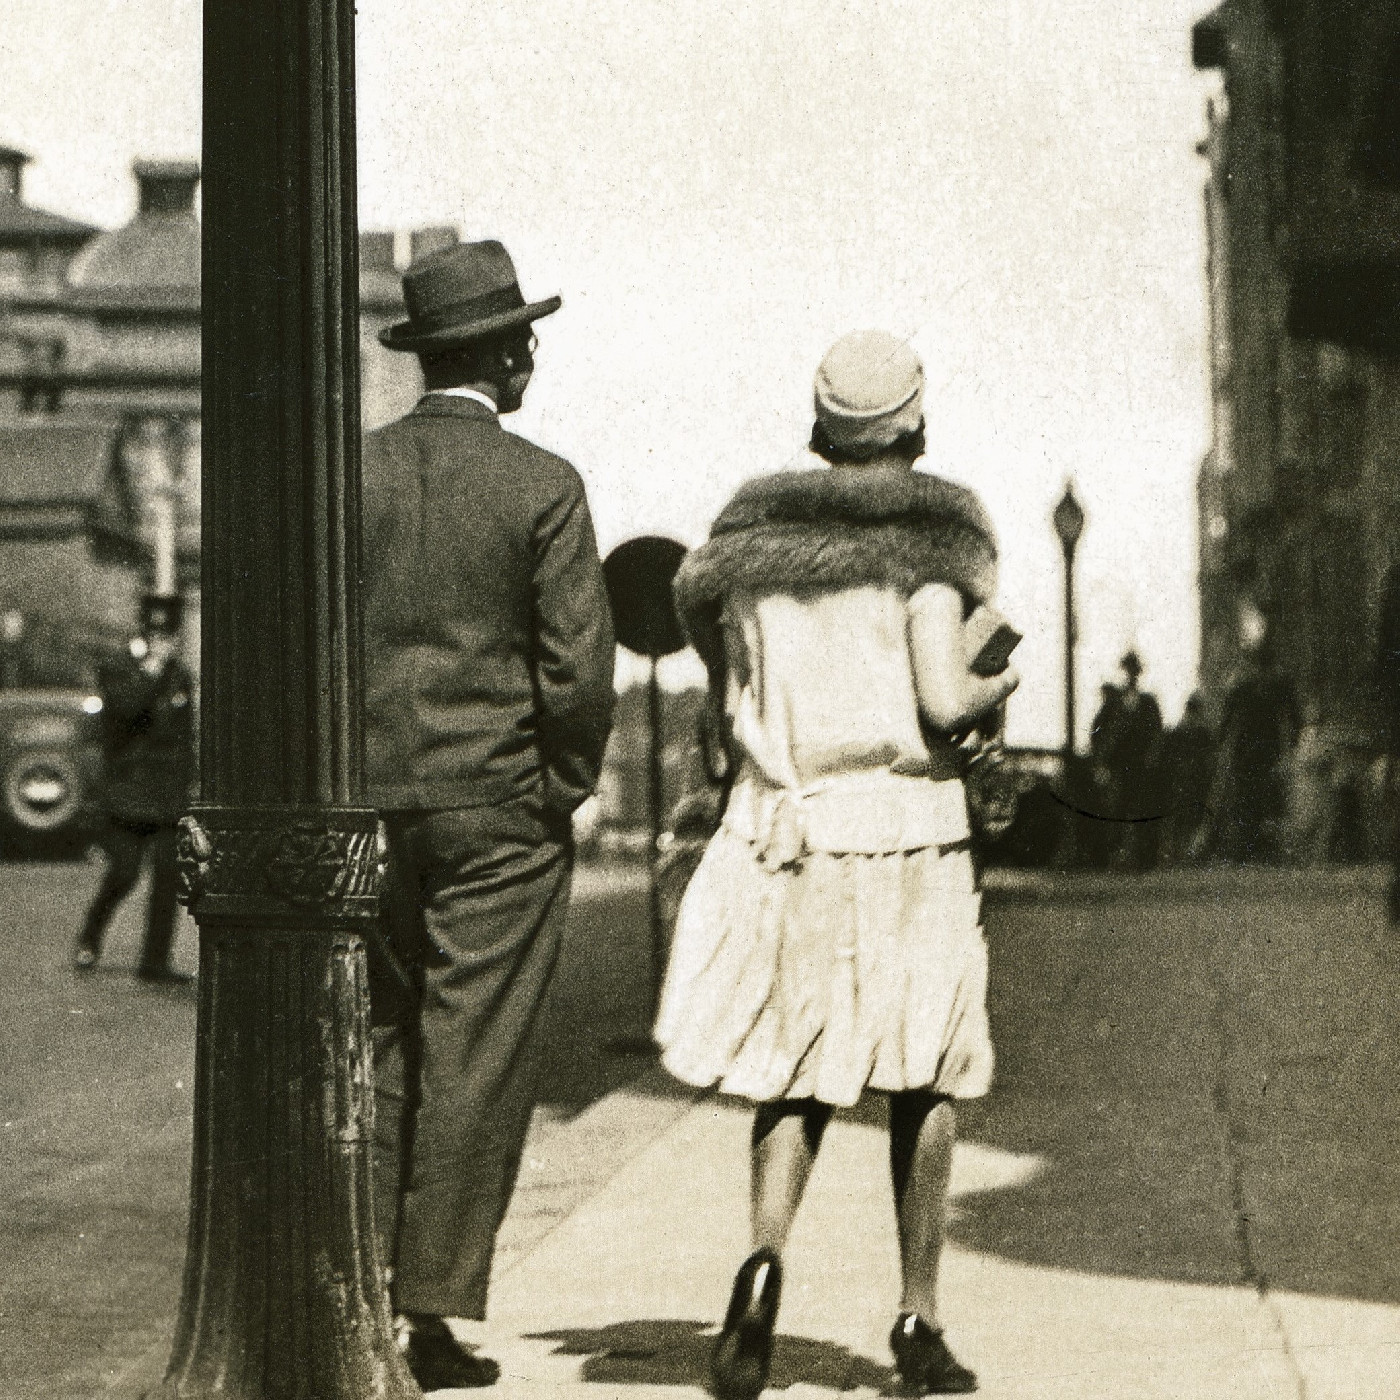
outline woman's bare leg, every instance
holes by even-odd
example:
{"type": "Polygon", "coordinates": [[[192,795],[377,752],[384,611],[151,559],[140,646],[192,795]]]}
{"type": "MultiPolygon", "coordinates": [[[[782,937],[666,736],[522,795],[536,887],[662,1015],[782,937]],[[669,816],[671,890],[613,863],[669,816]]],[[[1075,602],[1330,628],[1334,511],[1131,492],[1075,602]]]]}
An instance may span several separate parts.
{"type": "Polygon", "coordinates": [[[937,1284],[946,1223],[946,1203],[957,1120],[951,1099],[924,1091],[912,1091],[890,1095],[890,1158],[900,1245],[903,1285],[901,1312],[918,1314],[931,1328],[938,1329],[937,1284]]]}
{"type": "Polygon", "coordinates": [[[754,1250],[768,1248],[781,1255],[810,1175],[832,1109],[816,1100],[782,1100],[758,1106],[753,1124],[751,1158],[751,1221],[754,1250]]]}

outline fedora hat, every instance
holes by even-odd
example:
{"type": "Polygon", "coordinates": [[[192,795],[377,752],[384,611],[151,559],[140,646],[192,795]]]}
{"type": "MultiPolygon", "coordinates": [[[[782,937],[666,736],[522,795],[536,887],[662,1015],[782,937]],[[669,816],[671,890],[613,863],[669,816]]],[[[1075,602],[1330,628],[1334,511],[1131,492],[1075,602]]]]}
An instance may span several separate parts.
{"type": "Polygon", "coordinates": [[[531,303],[525,303],[511,258],[501,242],[492,240],[454,245],[430,254],[413,263],[402,277],[408,319],[379,331],[380,342],[389,349],[415,352],[452,349],[480,338],[523,325],[554,312],[563,304],[558,296],[531,303]]]}

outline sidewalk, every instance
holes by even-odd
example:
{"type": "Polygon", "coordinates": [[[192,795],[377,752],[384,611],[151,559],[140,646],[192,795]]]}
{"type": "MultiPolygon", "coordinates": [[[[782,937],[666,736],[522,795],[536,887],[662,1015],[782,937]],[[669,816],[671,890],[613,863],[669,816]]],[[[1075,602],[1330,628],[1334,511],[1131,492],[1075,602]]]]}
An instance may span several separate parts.
{"type": "MultiPolygon", "coordinates": [[[[1000,1060],[995,1093],[963,1108],[942,1292],[950,1342],[995,1400],[1395,1400],[1400,1382],[1400,1047],[1394,1033],[1400,963],[1368,874],[1286,879],[1275,887],[1225,871],[1218,882],[1124,881],[987,901],[993,1029],[1000,1060]]],[[[550,1090],[533,1123],[518,1190],[501,1234],[488,1323],[467,1331],[504,1369],[497,1396],[621,1400],[700,1395],[712,1334],[747,1242],[747,1109],[684,1089],[650,1062],[609,1053],[608,1039],[645,1023],[645,892],[634,877],[589,873],[580,882],[548,1058],[550,1090]]],[[[8,890],[17,997],[4,1040],[13,1056],[33,1047],[6,1157],[31,1245],[11,1244],[10,1306],[42,1326],[20,1359],[62,1337],[73,1351],[47,1357],[52,1384],[0,1390],[1,1400],[133,1400],[158,1382],[168,1356],[183,1239],[192,1007],[184,997],[151,999],[121,974],[75,984],[65,965],[66,927],[44,934],[44,957],[25,961],[20,930],[46,928],[50,907],[79,898],[91,874],[36,871],[8,890]]],[[[886,1337],[897,1305],[898,1268],[879,1099],[833,1123],[792,1240],[771,1388],[791,1400],[890,1390],[886,1337]]],[[[112,953],[119,962],[135,935],[125,928],[112,953]]]]}
{"type": "MultiPolygon", "coordinates": [[[[705,1384],[710,1328],[725,1302],[733,1267],[747,1250],[745,1182],[748,1116],[739,1106],[708,1100],[699,1103],[524,1257],[504,1264],[495,1281],[491,1321],[480,1340],[503,1365],[502,1395],[664,1396],[705,1384]]],[[[1267,1400],[1297,1395],[1279,1331],[1253,1291],[1105,1279],[1022,1266],[951,1247],[945,1263],[946,1324],[958,1354],[977,1369],[988,1397],[1116,1396],[1267,1400]]],[[[873,1396],[892,1388],[885,1338],[897,1306],[898,1272],[881,1128],[845,1120],[833,1125],[793,1239],[771,1386],[793,1397],[847,1391],[873,1396]]],[[[1040,1164],[969,1143],[958,1150],[954,1198],[1024,1181],[1040,1164]]]]}

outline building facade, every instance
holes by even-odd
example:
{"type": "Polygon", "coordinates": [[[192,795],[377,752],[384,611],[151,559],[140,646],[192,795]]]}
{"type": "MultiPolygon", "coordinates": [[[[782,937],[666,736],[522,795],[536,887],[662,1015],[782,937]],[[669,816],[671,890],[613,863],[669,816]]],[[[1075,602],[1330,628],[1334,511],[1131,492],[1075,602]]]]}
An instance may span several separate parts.
{"type": "Polygon", "coordinates": [[[1400,190],[1394,142],[1400,131],[1400,0],[1227,0],[1195,25],[1192,52],[1197,67],[1222,73],[1222,93],[1211,101],[1202,151],[1210,170],[1205,196],[1212,363],[1213,440],[1198,477],[1202,684],[1209,700],[1219,707],[1249,645],[1266,634],[1299,693],[1314,748],[1337,774],[1364,762],[1373,745],[1375,635],[1385,572],[1400,556],[1400,190]]]}
{"type": "MultiPolygon", "coordinates": [[[[137,161],[133,167],[138,205],[129,223],[105,233],[28,207],[22,201],[23,153],[0,150],[0,612],[40,619],[65,614],[79,631],[134,627],[140,593],[178,588],[187,596],[187,634],[192,652],[198,633],[201,378],[199,168],[188,161],[137,161]],[[72,597],[32,563],[36,537],[20,528],[25,493],[34,494],[36,480],[73,481],[72,455],[81,439],[86,464],[103,460],[112,480],[78,515],[93,523],[79,532],[104,581],[72,597]],[[119,502],[128,518],[115,519],[110,502],[119,502]],[[108,563],[126,571],[125,581],[107,571],[108,563]]],[[[452,228],[430,228],[406,236],[369,232],[361,235],[361,407],[366,428],[405,413],[422,391],[415,357],[385,351],[378,343],[377,330],[403,315],[399,269],[406,261],[458,237],[452,228]]],[[[79,535],[70,532],[63,550],[71,554],[79,535]]]]}

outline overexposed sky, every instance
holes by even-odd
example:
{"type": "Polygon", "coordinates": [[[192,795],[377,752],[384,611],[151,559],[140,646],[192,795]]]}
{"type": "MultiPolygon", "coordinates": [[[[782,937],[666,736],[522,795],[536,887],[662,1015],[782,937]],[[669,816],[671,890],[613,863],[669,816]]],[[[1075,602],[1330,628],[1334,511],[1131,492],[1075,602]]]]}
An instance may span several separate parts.
{"type": "MultiPolygon", "coordinates": [[[[1211,83],[1189,67],[1189,31],[1205,0],[733,0],[547,0],[501,7],[452,0],[358,0],[360,199],[366,228],[455,222],[466,237],[501,237],[514,254],[527,298],[560,292],[564,310],[542,324],[538,374],[517,428],[571,457],[588,481],[604,549],[639,531],[701,540],[710,518],[744,476],[802,462],[814,368],[829,342],[849,330],[876,325],[910,337],[928,367],[929,465],[976,487],[1000,528],[1004,607],[1028,635],[1017,657],[1026,679],[1010,713],[1013,738],[1058,743],[1062,699],[1061,565],[1048,513],[1071,475],[1090,518],[1080,550],[1082,716],[1125,645],[1137,644],[1172,717],[1194,681],[1196,646],[1194,479],[1208,437],[1201,160],[1194,152],[1211,83]]],[[[104,225],[123,222],[132,210],[131,158],[199,153],[199,0],[7,0],[0,35],[0,140],[34,154],[26,185],[32,202],[104,225]]]]}

